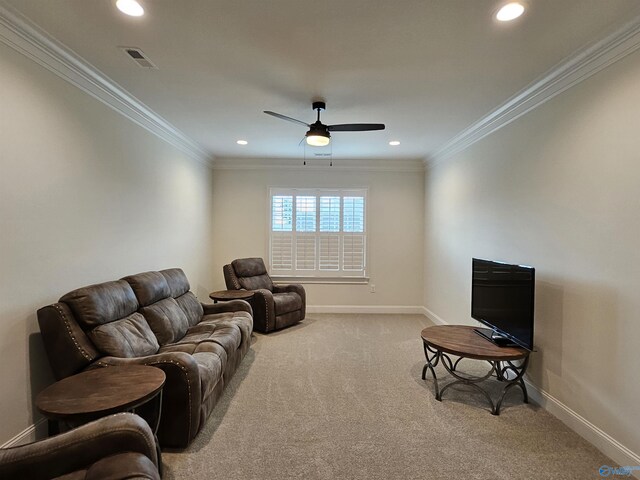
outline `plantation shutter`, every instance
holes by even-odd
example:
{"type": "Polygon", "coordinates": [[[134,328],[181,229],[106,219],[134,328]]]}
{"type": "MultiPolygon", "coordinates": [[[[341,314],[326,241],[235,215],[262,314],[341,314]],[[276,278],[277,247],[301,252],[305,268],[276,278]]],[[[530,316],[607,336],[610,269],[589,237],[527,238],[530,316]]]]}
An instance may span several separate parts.
{"type": "Polygon", "coordinates": [[[340,240],[341,198],[339,195],[325,195],[320,197],[319,206],[320,229],[319,240],[319,263],[318,268],[322,271],[340,271],[340,240]]]}
{"type": "Polygon", "coordinates": [[[340,268],[340,236],[336,234],[337,235],[326,234],[328,235],[321,235],[319,241],[320,241],[319,250],[319,270],[326,271],[338,271],[340,268]]]}
{"type": "Polygon", "coordinates": [[[365,217],[363,196],[345,196],[343,199],[343,220],[344,224],[343,228],[344,232],[343,241],[343,270],[350,271],[363,272],[365,267],[365,248],[364,225],[365,217]]]}
{"type": "Polygon", "coordinates": [[[364,277],[366,266],[366,240],[365,217],[366,190],[282,189],[271,189],[270,236],[270,269],[273,274],[286,276],[319,277],[364,277]]]}
{"type": "Polygon", "coordinates": [[[293,244],[292,240],[293,220],[293,195],[273,195],[271,199],[271,232],[270,264],[274,270],[285,270],[289,271],[293,269],[293,244]]]}
{"type": "Polygon", "coordinates": [[[271,249],[271,265],[273,269],[280,270],[293,270],[293,245],[291,233],[285,233],[275,232],[272,234],[271,249]]]}
{"type": "Polygon", "coordinates": [[[296,270],[315,270],[316,268],[316,211],[316,196],[306,195],[296,195],[296,231],[295,235],[296,255],[296,270]]]}
{"type": "Polygon", "coordinates": [[[350,234],[343,237],[343,269],[346,271],[364,271],[365,243],[364,235],[358,234],[350,234]]]}

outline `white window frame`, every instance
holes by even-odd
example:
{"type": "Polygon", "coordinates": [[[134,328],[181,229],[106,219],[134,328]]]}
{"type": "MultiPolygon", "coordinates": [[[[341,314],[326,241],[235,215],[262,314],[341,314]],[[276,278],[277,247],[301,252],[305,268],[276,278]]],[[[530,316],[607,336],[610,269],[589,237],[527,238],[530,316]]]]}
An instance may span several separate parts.
{"type": "Polygon", "coordinates": [[[303,283],[367,283],[369,279],[367,275],[368,257],[368,188],[364,187],[356,188],[308,188],[270,187],[268,194],[268,265],[270,274],[276,282],[281,281],[295,280],[303,283]],[[338,232],[320,232],[320,196],[340,196],[340,219],[338,232]],[[316,207],[315,232],[296,232],[296,200],[297,196],[314,196],[316,200],[316,207]],[[292,228],[291,232],[273,231],[273,208],[272,204],[274,196],[293,196],[292,228]],[[344,232],[344,197],[364,197],[363,232],[344,232]],[[329,236],[339,236],[338,270],[319,270],[320,254],[320,241],[329,236]],[[355,237],[361,237],[363,245],[362,270],[344,270],[344,254],[345,238],[355,237]],[[314,270],[309,270],[296,269],[296,247],[299,237],[315,238],[314,270]],[[274,239],[278,235],[285,237],[290,235],[291,251],[291,269],[274,268],[273,253],[274,239]]]}

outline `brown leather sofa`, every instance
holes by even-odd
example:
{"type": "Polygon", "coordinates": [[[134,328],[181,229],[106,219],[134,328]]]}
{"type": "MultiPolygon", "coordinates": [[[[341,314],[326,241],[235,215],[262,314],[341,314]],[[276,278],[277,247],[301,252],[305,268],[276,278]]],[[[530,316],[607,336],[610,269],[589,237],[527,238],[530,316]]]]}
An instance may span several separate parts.
{"type": "Polygon", "coordinates": [[[232,290],[246,289],[255,291],[250,303],[253,309],[255,330],[264,333],[283,328],[299,322],[305,318],[306,302],[306,295],[303,286],[298,284],[282,285],[274,285],[268,273],[262,258],[246,258],[235,260],[223,267],[224,276],[227,289],[232,290]]]}
{"type": "Polygon", "coordinates": [[[251,307],[247,302],[239,300],[216,304],[201,304],[190,290],[189,283],[183,271],[176,268],[157,272],[145,272],[118,280],[84,287],[64,295],[59,302],[38,310],[38,320],[46,351],[56,379],[61,379],[87,369],[120,365],[140,364],[156,366],[165,372],[166,378],[158,437],[162,446],[183,447],[188,445],[204,424],[220,396],[224,387],[237,368],[249,347],[253,326],[251,307]]]}
{"type": "Polygon", "coordinates": [[[158,461],[154,437],[147,423],[135,414],[121,413],[97,420],[65,433],[31,444],[0,450],[0,479],[18,479],[41,480],[49,479],[80,480],[101,480],[140,479],[159,480],[158,461]]]}

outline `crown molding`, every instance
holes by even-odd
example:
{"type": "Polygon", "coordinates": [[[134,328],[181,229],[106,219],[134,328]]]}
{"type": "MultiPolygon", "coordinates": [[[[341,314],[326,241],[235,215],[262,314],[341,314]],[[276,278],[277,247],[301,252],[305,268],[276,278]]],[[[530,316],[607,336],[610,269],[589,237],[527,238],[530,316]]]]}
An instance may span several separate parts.
{"type": "Polygon", "coordinates": [[[103,103],[127,118],[201,163],[211,166],[213,162],[212,156],[204,149],[140,101],[128,93],[119,85],[28,19],[4,3],[0,3],[0,41],[29,58],[103,103]]]}
{"type": "Polygon", "coordinates": [[[424,160],[425,167],[430,167],[464,150],[475,143],[505,126],[559,94],[583,81],[638,49],[640,45],[640,16],[637,16],[618,30],[599,41],[593,43],[569,56],[535,81],[494,110],[455,136],[424,160]]]}
{"type": "Polygon", "coordinates": [[[306,160],[306,166],[303,159],[285,158],[281,159],[267,158],[217,158],[213,167],[214,170],[290,170],[303,171],[344,171],[401,172],[424,172],[424,165],[422,161],[417,159],[412,160],[388,159],[383,160],[375,159],[332,159],[332,167],[329,159],[319,160],[306,160]]]}

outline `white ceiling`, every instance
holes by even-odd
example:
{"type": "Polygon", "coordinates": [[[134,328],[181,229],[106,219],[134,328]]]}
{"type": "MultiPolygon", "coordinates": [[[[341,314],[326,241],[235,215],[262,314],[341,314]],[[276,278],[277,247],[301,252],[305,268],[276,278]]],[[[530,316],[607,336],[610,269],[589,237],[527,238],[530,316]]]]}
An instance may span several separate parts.
{"type": "Polygon", "coordinates": [[[323,123],[379,122],[388,125],[382,132],[333,133],[333,158],[407,159],[424,158],[575,51],[613,31],[640,12],[639,0],[530,0],[527,14],[510,24],[500,24],[491,17],[500,3],[492,0],[142,0],[147,14],[140,18],[126,17],[114,8],[115,0],[4,0],[44,29],[217,157],[301,158],[305,148],[299,144],[306,128],[264,115],[262,110],[271,110],[309,122],[314,120],[310,102],[317,97],[328,101],[323,123]],[[160,70],[141,69],[117,47],[139,46],[160,70]],[[237,146],[236,139],[248,139],[248,146],[237,146]],[[389,147],[389,140],[401,140],[400,147],[389,147]]]}

